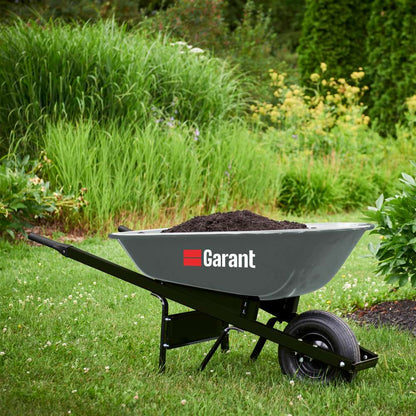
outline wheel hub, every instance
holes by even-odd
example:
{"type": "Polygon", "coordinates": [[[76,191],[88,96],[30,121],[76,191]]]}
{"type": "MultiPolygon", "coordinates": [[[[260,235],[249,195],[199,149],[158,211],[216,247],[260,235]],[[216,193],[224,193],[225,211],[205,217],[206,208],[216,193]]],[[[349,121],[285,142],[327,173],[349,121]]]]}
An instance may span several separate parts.
{"type": "MultiPolygon", "coordinates": [[[[299,367],[299,372],[304,375],[311,378],[318,378],[322,377],[322,374],[327,371],[330,366],[312,358],[305,355],[299,355],[298,359],[299,367]]],[[[330,342],[326,337],[321,334],[315,333],[309,333],[303,336],[302,341],[310,344],[316,347],[321,348],[325,350],[333,350],[332,346],[330,342]]]]}

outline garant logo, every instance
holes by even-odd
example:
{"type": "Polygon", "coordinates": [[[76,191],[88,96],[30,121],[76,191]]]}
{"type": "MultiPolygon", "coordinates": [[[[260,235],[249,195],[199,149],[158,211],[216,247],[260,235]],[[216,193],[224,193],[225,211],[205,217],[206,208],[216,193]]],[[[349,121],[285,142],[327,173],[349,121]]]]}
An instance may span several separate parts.
{"type": "Polygon", "coordinates": [[[186,266],[196,266],[201,267],[202,263],[202,258],[201,260],[202,254],[202,250],[191,250],[187,249],[189,250],[183,250],[183,265],[186,266]]]}
{"type": "Polygon", "coordinates": [[[186,266],[202,267],[243,268],[256,268],[254,262],[255,254],[253,250],[249,250],[248,253],[215,253],[209,249],[185,249],[183,252],[183,265],[186,266]]]}

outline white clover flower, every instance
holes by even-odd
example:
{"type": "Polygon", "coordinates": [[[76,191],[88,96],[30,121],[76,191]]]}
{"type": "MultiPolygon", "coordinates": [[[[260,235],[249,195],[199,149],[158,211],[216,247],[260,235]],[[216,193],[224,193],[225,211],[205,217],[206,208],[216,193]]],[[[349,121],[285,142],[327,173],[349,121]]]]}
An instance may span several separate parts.
{"type": "Polygon", "coordinates": [[[189,50],[191,51],[189,52],[197,54],[204,53],[204,52],[205,51],[200,48],[195,47],[189,50]]]}

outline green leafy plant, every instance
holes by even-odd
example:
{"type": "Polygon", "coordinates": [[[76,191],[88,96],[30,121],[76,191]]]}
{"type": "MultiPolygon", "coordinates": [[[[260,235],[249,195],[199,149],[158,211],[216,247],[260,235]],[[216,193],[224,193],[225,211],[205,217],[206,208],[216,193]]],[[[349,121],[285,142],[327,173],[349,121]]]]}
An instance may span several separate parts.
{"type": "Polygon", "coordinates": [[[59,214],[65,208],[77,210],[88,202],[84,201],[83,193],[76,199],[72,196],[63,195],[61,191],[51,191],[49,184],[39,177],[45,163],[50,163],[49,159],[44,154],[42,162],[38,161],[30,161],[28,155],[22,159],[17,158],[13,159],[2,159],[0,166],[0,234],[7,233],[14,239],[16,231],[24,233],[24,227],[30,226],[29,221],[39,218],[43,218],[55,214],[59,214]]]}
{"type": "MultiPolygon", "coordinates": [[[[380,242],[376,245],[370,244],[369,249],[374,254],[378,261],[377,266],[377,271],[379,275],[384,275],[387,282],[391,284],[398,284],[400,288],[410,282],[413,287],[416,287],[416,175],[412,176],[403,172],[400,181],[403,185],[403,189],[393,197],[385,199],[382,194],[378,199],[375,207],[370,207],[367,216],[370,220],[376,222],[376,226],[372,233],[380,233],[380,242]]],[[[413,167],[416,169],[416,164],[412,162],[413,167]]]]}

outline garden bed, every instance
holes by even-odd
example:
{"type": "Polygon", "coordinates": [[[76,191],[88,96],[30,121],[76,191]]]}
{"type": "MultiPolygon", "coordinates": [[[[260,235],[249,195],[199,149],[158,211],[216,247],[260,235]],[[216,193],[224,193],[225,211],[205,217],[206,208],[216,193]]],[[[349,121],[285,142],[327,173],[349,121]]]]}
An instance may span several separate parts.
{"type": "Polygon", "coordinates": [[[388,301],[373,305],[363,309],[359,309],[347,315],[348,318],[352,319],[360,324],[365,325],[369,324],[376,327],[383,326],[393,326],[405,330],[409,330],[416,337],[416,300],[398,300],[396,301],[388,301]]]}

